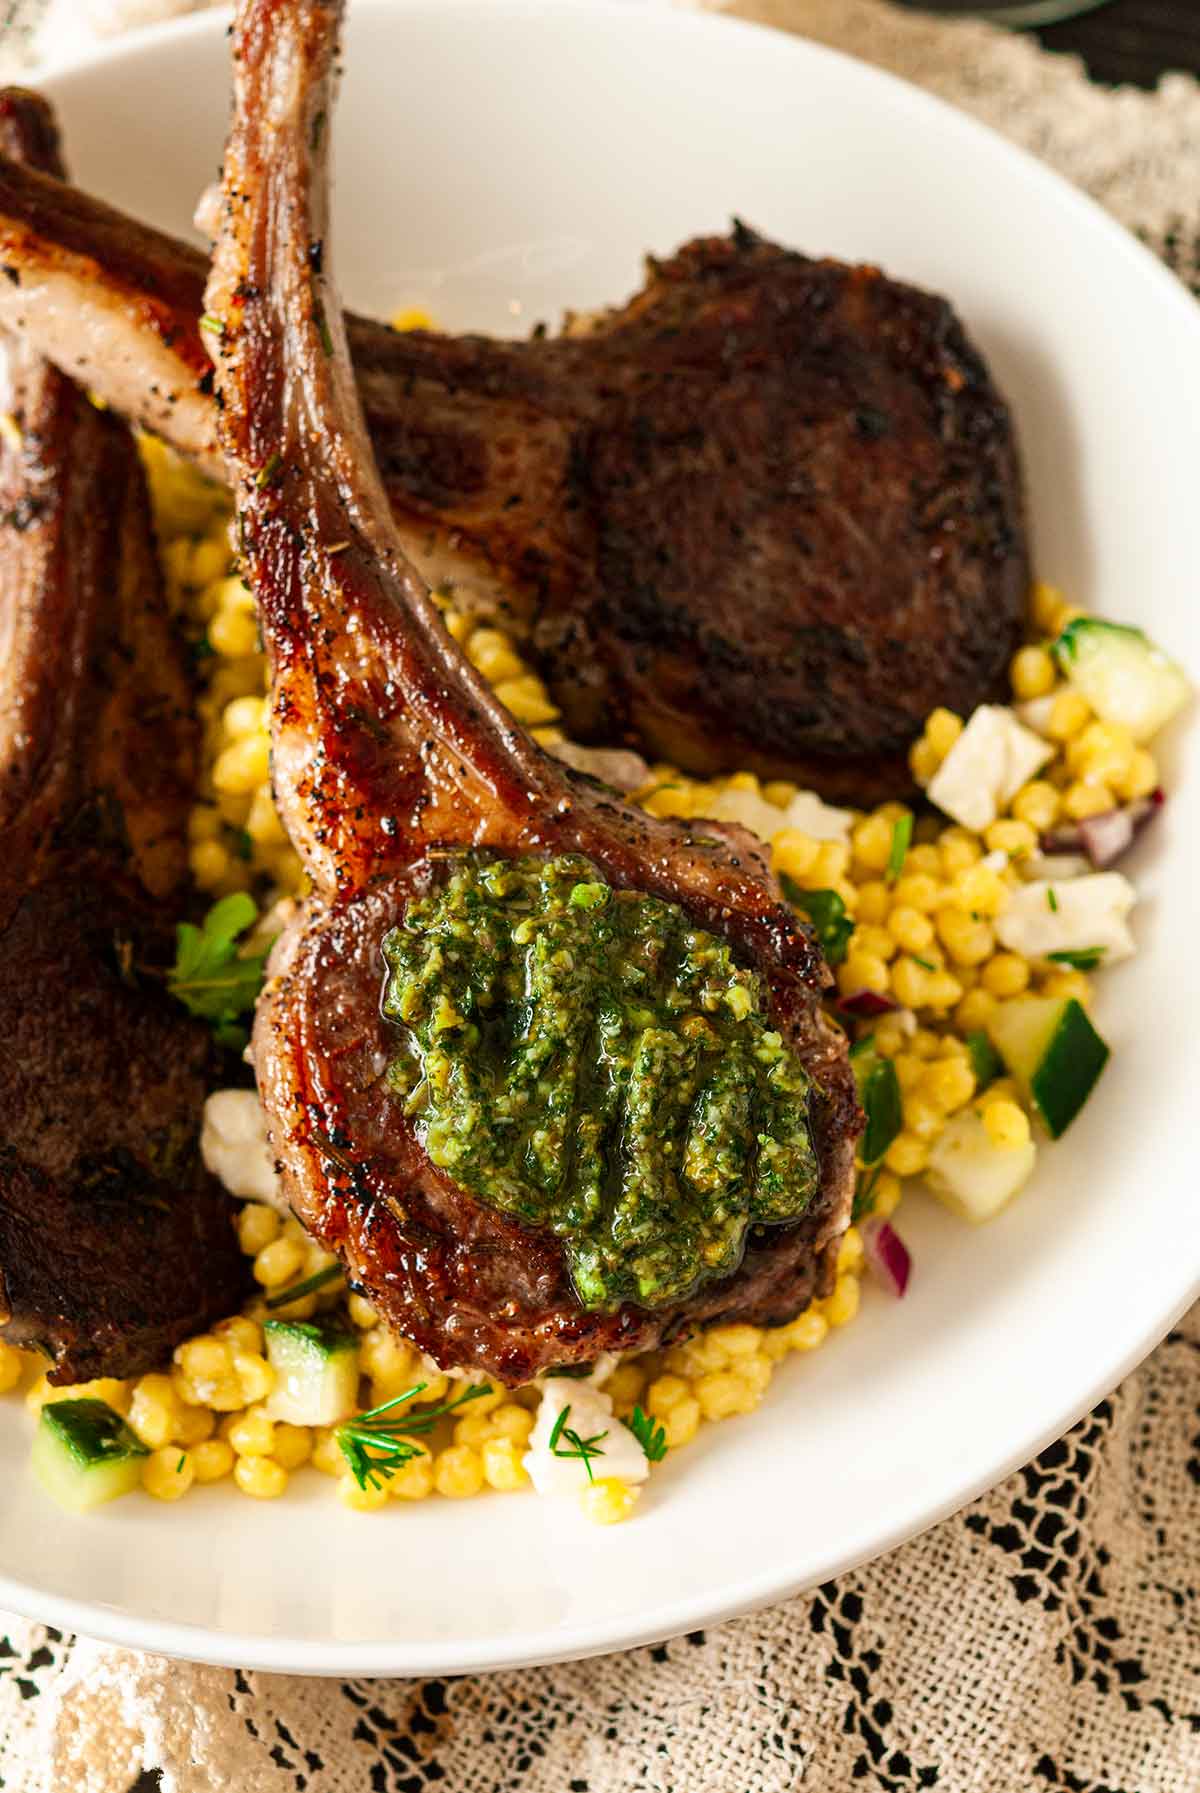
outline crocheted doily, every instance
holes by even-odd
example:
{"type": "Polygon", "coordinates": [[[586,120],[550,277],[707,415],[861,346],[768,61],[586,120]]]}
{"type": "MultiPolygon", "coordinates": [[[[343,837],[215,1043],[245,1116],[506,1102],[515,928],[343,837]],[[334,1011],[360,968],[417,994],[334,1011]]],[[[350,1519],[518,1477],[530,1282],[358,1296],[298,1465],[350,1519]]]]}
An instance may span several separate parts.
{"type": "MultiPolygon", "coordinates": [[[[989,1495],[878,1563],[765,1613],[656,1647],[594,1662],[451,1681],[317,1681],[168,1664],[0,1616],[0,1784],[29,1793],[127,1793],[145,1771],[158,1770],[167,1793],[634,1793],[791,1793],[801,1784],[825,1790],[943,1788],[956,1792],[1197,1793],[1200,1779],[1200,1307],[1138,1371],[1065,1438],[989,1495]]],[[[871,0],[741,0],[729,10],[848,50],[939,93],[1019,141],[1094,195],[1200,291],[1200,87],[1179,75],[1152,94],[1094,88],[1076,63],[981,25],[922,18],[871,0]]]]}

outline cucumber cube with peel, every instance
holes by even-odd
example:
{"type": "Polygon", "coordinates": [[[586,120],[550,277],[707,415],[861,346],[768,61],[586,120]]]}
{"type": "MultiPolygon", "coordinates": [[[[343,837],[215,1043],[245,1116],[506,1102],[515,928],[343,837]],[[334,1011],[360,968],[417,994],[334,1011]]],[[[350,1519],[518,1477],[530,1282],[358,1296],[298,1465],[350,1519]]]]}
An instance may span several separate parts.
{"type": "Polygon", "coordinates": [[[267,1357],[276,1374],[275,1385],[265,1405],[269,1418],[303,1426],[329,1426],[348,1416],[358,1407],[359,1355],[357,1338],[343,1327],[329,1322],[268,1320],[264,1324],[267,1357]]]}
{"type": "Polygon", "coordinates": [[[1186,673],[1165,655],[1140,629],[1085,616],[1068,623],[1052,647],[1061,671],[1086,699],[1101,721],[1124,726],[1138,743],[1149,740],[1184,706],[1191,692],[1186,673]]]}
{"type": "Polygon", "coordinates": [[[40,1484],[56,1503],[70,1512],[82,1513],[133,1490],[140,1485],[141,1461],[149,1453],[121,1416],[97,1398],[65,1399],[46,1404],[41,1410],[31,1456],[31,1467],[40,1484]]]}
{"type": "Polygon", "coordinates": [[[977,1225],[994,1218],[1024,1186],[1034,1169],[1037,1149],[1031,1138],[1016,1146],[999,1146],[991,1138],[980,1114],[969,1108],[951,1117],[932,1149],[926,1178],[929,1188],[951,1212],[977,1225]]]}
{"type": "Polygon", "coordinates": [[[1078,1000],[1027,996],[1002,1003],[987,1023],[987,1032],[999,1055],[1052,1137],[1058,1139],[1085,1104],[1111,1053],[1078,1000]]]}

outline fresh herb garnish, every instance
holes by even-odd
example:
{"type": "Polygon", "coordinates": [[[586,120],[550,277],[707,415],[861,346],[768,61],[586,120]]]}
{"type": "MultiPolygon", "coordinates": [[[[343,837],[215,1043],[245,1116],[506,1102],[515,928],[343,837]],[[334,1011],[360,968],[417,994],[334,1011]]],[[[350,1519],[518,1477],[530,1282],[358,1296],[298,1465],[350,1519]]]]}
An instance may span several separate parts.
{"type": "Polygon", "coordinates": [[[1106,949],[1102,946],[1055,951],[1046,955],[1049,961],[1081,971],[1095,970],[1102,962],[1106,949]]]}
{"type": "Polygon", "coordinates": [[[910,846],[913,830],[913,817],[911,813],[906,813],[894,823],[889,853],[887,868],[887,880],[890,884],[898,879],[903,869],[904,861],[910,846]]]}
{"type": "Polygon", "coordinates": [[[315,1292],[340,1276],[342,1272],[340,1263],[327,1266],[301,1282],[286,1289],[267,1299],[266,1308],[270,1310],[289,1305],[293,1302],[315,1292]]]}
{"type": "Polygon", "coordinates": [[[490,1383],[475,1384],[454,1399],[419,1414],[397,1415],[390,1419],[384,1417],[390,1411],[415,1399],[429,1384],[421,1382],[379,1406],[344,1421],[335,1428],[333,1436],[360,1488],[379,1486],[399,1469],[423,1453],[414,1440],[429,1433],[437,1421],[490,1391],[490,1383]]]}
{"type": "Polygon", "coordinates": [[[871,1213],[874,1207],[876,1194],[876,1187],[882,1173],[882,1165],[878,1164],[871,1168],[859,1171],[852,1205],[851,1222],[856,1224],[871,1213]]]}
{"type": "Polygon", "coordinates": [[[648,1461],[655,1464],[665,1457],[667,1450],[665,1428],[650,1417],[639,1405],[635,1405],[632,1415],[623,1422],[640,1444],[648,1461]]]}
{"type": "Polygon", "coordinates": [[[314,300],[313,320],[319,336],[323,352],[327,358],[333,355],[333,342],[322,302],[314,300]]]}
{"type": "Polygon", "coordinates": [[[931,973],[936,973],[939,967],[933,962],[914,953],[910,955],[917,965],[931,973]]]}
{"type": "Polygon", "coordinates": [[[584,1363],[557,1367],[549,1369],[545,1372],[546,1377],[576,1379],[584,1380],[591,1375],[593,1366],[589,1364],[584,1363]]]}
{"type": "Polygon", "coordinates": [[[780,874],[780,884],[787,901],[809,918],[825,957],[831,966],[844,962],[854,923],[837,891],[827,889],[805,890],[786,874],[780,874]]]}
{"type": "Polygon", "coordinates": [[[210,313],[204,313],[199,320],[200,329],[219,336],[224,334],[226,326],[222,318],[210,313]]]}
{"type": "Polygon", "coordinates": [[[1053,887],[1048,887],[1047,892],[1047,900],[1048,906],[1052,912],[1058,912],[1059,905],[1056,893],[1053,887]]]}
{"type": "Polygon", "coordinates": [[[275,451],[258,471],[255,481],[257,487],[261,489],[271,485],[277,477],[282,467],[282,457],[279,451],[275,451]]]}
{"type": "Polygon", "coordinates": [[[181,1453],[175,1467],[175,1474],[181,1473],[185,1465],[186,1459],[186,1455],[181,1453]]]}
{"type": "Polygon", "coordinates": [[[970,1062],[975,1076],[977,1089],[982,1091],[1003,1072],[1003,1062],[985,1031],[977,1030],[966,1036],[966,1043],[970,1062]]]}
{"type": "Polygon", "coordinates": [[[870,1035],[851,1048],[851,1063],[866,1121],[858,1150],[861,1163],[869,1168],[880,1162],[902,1128],[902,1109],[899,1082],[893,1061],[880,1055],[874,1045],[874,1036],[870,1035]]]}
{"type": "Polygon", "coordinates": [[[247,1035],[238,1018],[252,1010],[261,986],[267,952],[239,953],[237,942],[258,919],[257,906],[245,892],[234,892],[213,905],[199,928],[189,923],[178,923],[176,959],[168,978],[168,989],[193,1015],[211,1022],[217,1042],[236,1050],[244,1046],[247,1035]]]}
{"type": "Polygon", "coordinates": [[[549,1450],[555,1457],[582,1461],[590,1483],[594,1480],[591,1464],[594,1458],[603,1455],[602,1442],[609,1434],[605,1431],[585,1439],[575,1430],[566,1425],[572,1408],[568,1404],[560,1412],[551,1433],[548,1443],[549,1450]],[[560,1440],[565,1440],[568,1448],[560,1448],[560,1440]]]}

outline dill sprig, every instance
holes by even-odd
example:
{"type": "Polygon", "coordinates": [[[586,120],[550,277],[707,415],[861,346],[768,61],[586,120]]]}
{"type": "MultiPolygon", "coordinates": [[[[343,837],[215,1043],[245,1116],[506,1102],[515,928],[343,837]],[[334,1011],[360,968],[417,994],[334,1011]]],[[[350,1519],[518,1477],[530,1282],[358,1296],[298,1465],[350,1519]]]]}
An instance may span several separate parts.
{"type": "Polygon", "coordinates": [[[571,1410],[569,1403],[559,1413],[548,1442],[549,1451],[556,1457],[582,1461],[589,1482],[595,1481],[591,1465],[594,1458],[603,1455],[602,1442],[608,1435],[607,1430],[585,1439],[578,1432],[567,1425],[571,1410]],[[564,1439],[568,1448],[560,1448],[564,1439]]]}
{"type": "Polygon", "coordinates": [[[414,1440],[431,1432],[436,1421],[492,1390],[487,1382],[473,1385],[452,1400],[417,1414],[397,1414],[388,1420],[385,1416],[394,1409],[413,1400],[429,1385],[422,1381],[379,1406],[344,1421],[335,1428],[334,1437],[360,1488],[379,1486],[399,1469],[423,1453],[414,1440]]]}
{"type": "Polygon", "coordinates": [[[640,1444],[649,1463],[657,1463],[665,1457],[668,1448],[666,1438],[665,1428],[645,1412],[639,1405],[635,1405],[631,1416],[623,1422],[640,1444]]]}

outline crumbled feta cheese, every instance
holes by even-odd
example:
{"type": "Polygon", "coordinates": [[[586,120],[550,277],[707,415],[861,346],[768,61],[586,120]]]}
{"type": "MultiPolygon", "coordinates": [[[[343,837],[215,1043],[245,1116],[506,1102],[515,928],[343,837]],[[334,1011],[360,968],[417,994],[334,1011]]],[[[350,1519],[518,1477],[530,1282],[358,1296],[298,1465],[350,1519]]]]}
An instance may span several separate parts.
{"type": "Polygon", "coordinates": [[[1030,959],[1056,953],[1103,949],[1102,963],[1107,966],[1131,955],[1136,947],[1126,921],[1136,900],[1135,888],[1121,873],[1105,872],[1070,878],[1060,883],[1040,879],[1015,890],[1008,905],[993,925],[1002,945],[1030,959]]]}
{"type": "Polygon", "coordinates": [[[1045,735],[1049,725],[1050,717],[1056,698],[1056,692],[1041,697],[1024,701],[1015,706],[1015,713],[1021,723],[1038,734],[1045,735]]]}
{"type": "Polygon", "coordinates": [[[256,1091],[226,1088],[212,1093],[205,1102],[201,1138],[201,1153],[206,1167],[232,1195],[265,1203],[285,1214],[289,1211],[282,1194],[267,1136],[266,1117],[256,1091]]]}
{"type": "Polygon", "coordinates": [[[980,833],[995,821],[1002,806],[1053,757],[1054,748],[1022,725],[1010,709],[996,704],[978,707],[927,787],[927,796],[939,809],[972,832],[980,833]]]}
{"type": "MultiPolygon", "coordinates": [[[[561,1414],[569,1408],[566,1427],[584,1439],[605,1435],[597,1440],[597,1453],[591,1460],[592,1479],[616,1477],[632,1484],[646,1479],[650,1470],[644,1451],[630,1430],[612,1415],[612,1399],[588,1381],[565,1377],[547,1377],[541,1381],[542,1397],[523,1465],[540,1495],[579,1493],[589,1485],[588,1469],[581,1457],[557,1455],[550,1448],[550,1439],[561,1414]]],[[[560,1435],[557,1451],[570,1451],[571,1443],[560,1435]]]]}
{"type": "Polygon", "coordinates": [[[715,797],[706,812],[711,819],[741,824],[768,844],[784,829],[798,830],[817,840],[847,842],[853,818],[852,812],[825,805],[813,792],[798,792],[784,809],[770,802],[754,790],[725,789],[715,797]]]}
{"type": "Polygon", "coordinates": [[[783,826],[803,832],[813,839],[845,843],[849,841],[853,815],[851,811],[827,805],[814,793],[800,790],[785,808],[783,826]]]}
{"type": "Polygon", "coordinates": [[[1062,880],[1074,879],[1091,873],[1094,868],[1091,860],[1082,854],[1064,853],[1044,853],[1037,851],[1016,859],[1015,868],[1024,881],[1042,880],[1053,883],[1062,880]]]}

